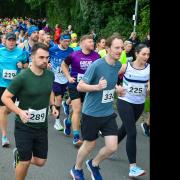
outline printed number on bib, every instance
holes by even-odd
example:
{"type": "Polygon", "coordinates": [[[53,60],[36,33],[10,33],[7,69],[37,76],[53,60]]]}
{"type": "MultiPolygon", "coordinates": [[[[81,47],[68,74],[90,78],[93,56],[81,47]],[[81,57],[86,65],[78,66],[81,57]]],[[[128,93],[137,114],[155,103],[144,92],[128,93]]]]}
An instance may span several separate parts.
{"type": "Polygon", "coordinates": [[[30,109],[28,111],[30,117],[29,118],[29,122],[34,123],[38,123],[45,122],[46,116],[46,108],[40,110],[36,110],[30,109]]]}
{"type": "Polygon", "coordinates": [[[78,73],[77,80],[77,82],[81,82],[79,81],[83,78],[84,74],[82,74],[78,73]]]}
{"type": "Polygon", "coordinates": [[[114,99],[114,93],[115,89],[111,89],[113,90],[104,90],[103,93],[102,99],[102,103],[108,103],[113,101],[114,99]]]}
{"type": "Polygon", "coordinates": [[[62,75],[63,75],[63,73],[62,68],[60,68],[58,73],[62,75]]]}
{"type": "Polygon", "coordinates": [[[13,79],[16,75],[17,74],[17,70],[8,70],[4,69],[3,72],[3,78],[5,79],[9,79],[9,80],[13,79]]]}
{"type": "Polygon", "coordinates": [[[140,85],[136,86],[132,84],[128,86],[128,93],[132,95],[140,96],[144,95],[145,86],[144,85],[140,85]]]}
{"type": "Polygon", "coordinates": [[[63,72],[61,68],[60,67],[56,73],[57,77],[61,78],[63,76],[64,78],[64,76],[63,72]]]}

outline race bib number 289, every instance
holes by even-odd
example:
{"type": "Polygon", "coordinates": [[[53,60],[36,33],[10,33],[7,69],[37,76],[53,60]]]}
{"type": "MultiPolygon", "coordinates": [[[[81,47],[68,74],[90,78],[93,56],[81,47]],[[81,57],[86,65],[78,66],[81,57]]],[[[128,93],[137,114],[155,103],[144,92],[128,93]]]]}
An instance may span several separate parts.
{"type": "Polygon", "coordinates": [[[17,70],[8,70],[4,69],[3,72],[3,78],[6,79],[12,80],[16,75],[17,74],[17,70]]]}
{"type": "Polygon", "coordinates": [[[45,109],[37,110],[29,109],[28,111],[29,117],[29,121],[28,122],[34,123],[38,123],[45,122],[46,116],[46,109],[48,108],[43,108],[45,109]]]}
{"type": "Polygon", "coordinates": [[[114,93],[115,89],[111,89],[113,90],[104,90],[103,93],[102,99],[102,103],[108,103],[114,101],[114,93]]]}

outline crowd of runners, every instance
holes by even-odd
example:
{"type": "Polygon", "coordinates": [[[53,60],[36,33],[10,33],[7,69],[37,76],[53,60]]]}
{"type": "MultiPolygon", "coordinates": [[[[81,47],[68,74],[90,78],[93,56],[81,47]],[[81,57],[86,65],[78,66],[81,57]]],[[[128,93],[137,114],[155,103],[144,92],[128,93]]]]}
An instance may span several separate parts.
{"type": "MultiPolygon", "coordinates": [[[[48,144],[48,119],[51,114],[54,118],[54,129],[58,132],[64,133],[67,137],[73,134],[72,145],[79,148],[74,165],[70,165],[70,173],[73,180],[83,180],[85,179],[82,167],[84,160],[93,180],[102,180],[99,166],[102,161],[113,156],[122,140],[127,136],[126,143],[126,150],[129,162],[129,177],[137,177],[145,174],[147,172],[136,164],[136,122],[145,110],[149,113],[150,91],[150,37],[147,33],[147,38],[141,43],[135,32],[132,32],[129,39],[125,40],[118,33],[114,32],[108,38],[98,37],[93,30],[80,38],[70,25],[63,31],[58,23],[54,29],[49,27],[46,18],[36,20],[28,18],[12,18],[14,19],[5,18],[0,20],[0,34],[1,38],[0,51],[0,127],[2,135],[2,147],[9,147],[10,144],[7,132],[8,126],[8,114],[12,112],[16,113],[15,120],[15,132],[14,132],[16,147],[13,151],[14,159],[14,164],[16,180],[24,180],[27,174],[30,163],[39,166],[43,166],[47,160],[48,144]],[[104,137],[105,144],[93,159],[86,160],[87,156],[91,153],[95,146],[99,135],[104,137]],[[114,102],[116,102],[117,111],[123,124],[118,128],[116,120],[117,115],[114,109],[114,102]],[[62,120],[59,108],[63,108],[66,118],[62,120]]],[[[144,134],[148,137],[150,136],[150,113],[146,122],[141,123],[141,127],[144,134]]]]}

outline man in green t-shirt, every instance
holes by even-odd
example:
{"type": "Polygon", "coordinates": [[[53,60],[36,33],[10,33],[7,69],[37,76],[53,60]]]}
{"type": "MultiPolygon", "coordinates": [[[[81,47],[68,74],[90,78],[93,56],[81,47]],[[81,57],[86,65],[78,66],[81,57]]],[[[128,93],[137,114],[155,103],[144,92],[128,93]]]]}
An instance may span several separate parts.
{"type": "Polygon", "coordinates": [[[47,66],[49,57],[49,54],[47,46],[41,43],[36,43],[32,48],[32,52],[31,56],[32,60],[32,66],[29,68],[23,71],[13,79],[11,84],[7,88],[4,92],[1,99],[4,104],[11,110],[16,113],[15,124],[15,137],[16,147],[18,147],[13,150],[15,159],[14,165],[16,168],[16,180],[23,180],[25,179],[30,163],[38,166],[42,166],[46,163],[48,148],[48,125],[47,121],[49,102],[51,105],[52,115],[57,117],[58,113],[54,104],[54,95],[52,91],[52,86],[54,79],[54,75],[51,71],[47,70],[47,66]],[[19,106],[17,107],[11,99],[15,96],[19,97],[19,106]]]}

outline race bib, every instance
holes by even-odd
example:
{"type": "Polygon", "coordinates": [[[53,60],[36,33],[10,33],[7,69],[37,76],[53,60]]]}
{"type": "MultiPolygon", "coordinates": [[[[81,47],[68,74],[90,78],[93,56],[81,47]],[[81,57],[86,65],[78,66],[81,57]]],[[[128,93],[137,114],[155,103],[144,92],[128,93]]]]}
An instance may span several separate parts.
{"type": "Polygon", "coordinates": [[[65,76],[61,68],[58,68],[55,73],[55,74],[58,79],[62,79],[63,78],[64,80],[65,76]]]}
{"type": "Polygon", "coordinates": [[[46,112],[47,108],[43,108],[45,109],[37,110],[30,109],[27,111],[30,117],[29,116],[29,121],[27,122],[36,123],[40,123],[45,122],[46,116],[46,112]]]}
{"type": "Polygon", "coordinates": [[[63,74],[64,76],[64,74],[61,67],[60,67],[57,73],[62,76],[63,74]]]}
{"type": "Polygon", "coordinates": [[[139,84],[137,84],[129,83],[127,87],[127,91],[130,95],[139,96],[143,96],[145,93],[145,88],[146,90],[145,85],[139,84]]]}
{"type": "Polygon", "coordinates": [[[8,70],[4,69],[3,72],[3,78],[6,79],[12,80],[16,75],[17,74],[17,70],[8,70]]]}
{"type": "Polygon", "coordinates": [[[77,82],[81,82],[79,81],[83,78],[84,74],[82,74],[78,73],[77,78],[77,82]]]}
{"type": "Polygon", "coordinates": [[[102,103],[108,103],[114,101],[114,93],[115,89],[111,89],[113,90],[104,90],[103,93],[102,99],[102,103]]]}

